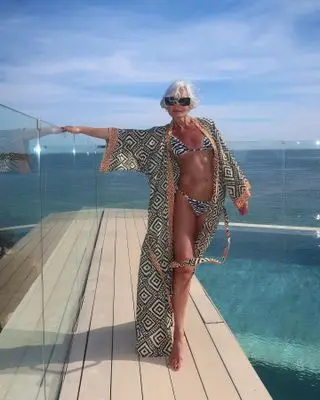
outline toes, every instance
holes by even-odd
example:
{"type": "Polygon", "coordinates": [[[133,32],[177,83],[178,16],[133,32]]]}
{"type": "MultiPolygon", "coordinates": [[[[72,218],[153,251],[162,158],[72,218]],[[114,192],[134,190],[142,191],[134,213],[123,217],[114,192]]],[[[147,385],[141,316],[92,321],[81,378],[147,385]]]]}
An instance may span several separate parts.
{"type": "Polygon", "coordinates": [[[177,371],[179,370],[181,366],[181,362],[182,360],[178,358],[174,358],[169,361],[169,366],[173,369],[171,370],[177,371]]]}
{"type": "Polygon", "coordinates": [[[178,362],[176,358],[171,358],[169,361],[169,365],[171,368],[171,369],[175,371],[176,369],[177,371],[178,366],[178,362]]]}

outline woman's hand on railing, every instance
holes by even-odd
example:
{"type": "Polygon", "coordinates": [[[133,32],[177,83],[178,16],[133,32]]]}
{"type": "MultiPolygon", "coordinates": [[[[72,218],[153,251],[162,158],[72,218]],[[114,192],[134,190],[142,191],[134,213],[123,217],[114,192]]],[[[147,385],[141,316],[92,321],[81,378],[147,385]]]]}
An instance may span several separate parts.
{"type": "Polygon", "coordinates": [[[79,133],[91,136],[97,138],[102,139],[109,140],[112,134],[116,135],[117,133],[117,129],[115,128],[96,128],[84,126],[64,126],[60,128],[62,132],[69,132],[75,134],[79,134],[79,133]]]}
{"type": "Polygon", "coordinates": [[[81,132],[80,128],[75,126],[63,126],[62,128],[61,126],[61,131],[64,132],[69,132],[75,134],[77,134],[81,132]]]}

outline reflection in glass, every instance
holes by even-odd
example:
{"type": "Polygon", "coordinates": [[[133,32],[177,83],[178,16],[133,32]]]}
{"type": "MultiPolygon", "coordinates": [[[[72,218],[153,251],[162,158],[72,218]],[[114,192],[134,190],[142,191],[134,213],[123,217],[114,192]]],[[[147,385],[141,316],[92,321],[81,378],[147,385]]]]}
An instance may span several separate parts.
{"type": "Polygon", "coordinates": [[[36,119],[3,107],[0,107],[0,240],[1,255],[0,262],[0,399],[7,398],[15,399],[32,398],[39,392],[42,398],[41,378],[43,374],[43,363],[42,359],[43,343],[43,334],[42,301],[43,290],[41,277],[42,271],[42,234],[40,222],[41,218],[40,178],[40,159],[39,154],[33,152],[33,145],[30,149],[30,141],[38,142],[39,132],[36,119]]]}
{"type": "MultiPolygon", "coordinates": [[[[59,387],[63,365],[67,354],[73,329],[79,306],[80,300],[86,280],[97,234],[99,219],[103,214],[96,209],[96,173],[94,159],[92,155],[94,147],[79,145],[77,136],[59,135],[55,141],[50,143],[45,136],[40,139],[40,147],[45,149],[41,153],[41,192],[43,220],[43,255],[44,315],[45,326],[44,339],[44,362],[46,369],[45,389],[48,397],[54,397],[59,387]]],[[[40,129],[50,131],[50,125],[42,122],[40,129]]]]}
{"type": "Polygon", "coordinates": [[[7,195],[0,198],[0,318],[1,322],[0,345],[0,399],[8,395],[11,399],[54,398],[59,388],[61,371],[65,361],[77,312],[88,272],[102,212],[97,210],[96,165],[93,155],[96,146],[78,146],[75,136],[70,141],[70,135],[60,134],[59,128],[6,108],[0,108],[0,180],[1,192],[7,195]]]}

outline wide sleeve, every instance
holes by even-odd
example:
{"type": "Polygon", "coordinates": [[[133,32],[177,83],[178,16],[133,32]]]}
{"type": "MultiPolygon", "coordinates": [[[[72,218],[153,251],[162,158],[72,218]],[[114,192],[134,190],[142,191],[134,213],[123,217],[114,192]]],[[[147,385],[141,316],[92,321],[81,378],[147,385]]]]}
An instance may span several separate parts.
{"type": "Polygon", "coordinates": [[[159,153],[163,136],[161,128],[155,127],[147,130],[125,129],[110,128],[110,139],[107,141],[105,151],[100,166],[100,172],[108,172],[121,170],[141,172],[150,176],[159,165],[154,161],[159,155],[159,153]]]}
{"type": "Polygon", "coordinates": [[[227,192],[237,209],[240,211],[243,207],[248,205],[248,201],[251,196],[251,185],[249,181],[240,167],[234,156],[228,148],[221,134],[214,124],[214,136],[218,145],[220,153],[220,157],[221,163],[220,162],[222,176],[227,192]]]}

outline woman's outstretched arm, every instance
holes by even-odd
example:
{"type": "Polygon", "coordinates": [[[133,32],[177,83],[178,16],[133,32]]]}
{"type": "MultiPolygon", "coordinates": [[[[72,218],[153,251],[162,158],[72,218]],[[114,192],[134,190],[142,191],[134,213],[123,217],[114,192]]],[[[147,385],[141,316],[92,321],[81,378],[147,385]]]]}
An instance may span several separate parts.
{"type": "Polygon", "coordinates": [[[84,126],[65,126],[61,127],[62,132],[68,132],[76,134],[80,134],[80,133],[91,136],[97,138],[109,140],[110,137],[115,128],[96,128],[84,126]]]}
{"type": "Polygon", "coordinates": [[[68,132],[76,134],[82,133],[93,137],[106,140],[107,144],[100,167],[100,172],[109,172],[117,170],[132,170],[144,173],[150,176],[154,176],[159,167],[159,163],[157,157],[161,149],[161,144],[163,141],[165,131],[165,127],[153,127],[149,129],[134,129],[106,128],[95,128],[83,126],[65,126],[60,128],[62,132],[68,132]]]}

